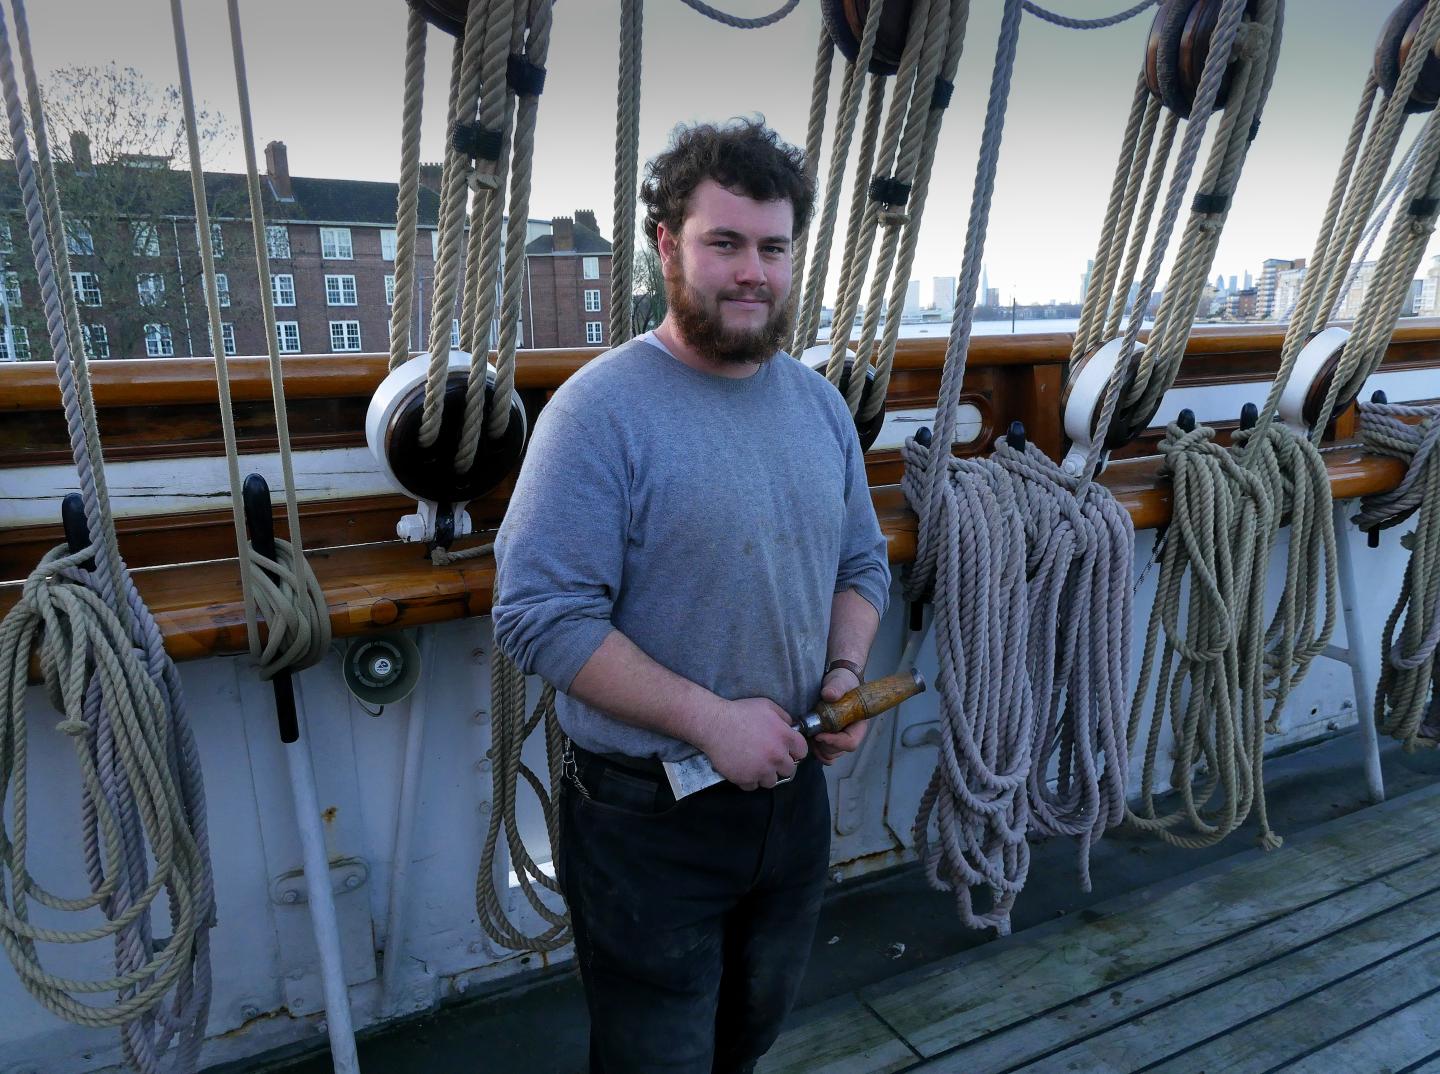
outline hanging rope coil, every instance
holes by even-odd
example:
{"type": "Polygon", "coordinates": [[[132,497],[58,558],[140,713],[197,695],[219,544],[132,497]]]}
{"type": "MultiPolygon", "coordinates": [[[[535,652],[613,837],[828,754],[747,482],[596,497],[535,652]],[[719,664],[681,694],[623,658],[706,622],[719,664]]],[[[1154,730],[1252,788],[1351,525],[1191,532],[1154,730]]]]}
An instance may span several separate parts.
{"type": "Polygon", "coordinates": [[[215,922],[203,783],[178,675],[165,652],[160,632],[119,557],[75,302],[63,261],[63,225],[23,1],[13,0],[16,37],[29,99],[37,155],[32,159],[7,27],[0,12],[0,78],[29,234],[92,546],[71,555],[63,547],[47,554],[0,628],[0,804],[10,799],[9,826],[0,829],[0,895],[0,939],[26,987],[50,1010],[79,1024],[120,1026],[125,1059],[136,1071],[158,1074],[167,1051],[177,1072],[196,1068],[210,1004],[209,930],[215,922]],[[44,890],[28,869],[28,752],[24,710],[29,654],[37,643],[50,698],[66,716],[58,728],[73,738],[82,778],[82,823],[89,897],[65,898],[44,890]],[[115,943],[115,976],[89,981],[57,976],[43,969],[36,943],[77,943],[109,938],[115,943]],[[58,911],[102,911],[107,922],[86,930],[41,929],[28,921],[31,901],[58,911]],[[163,890],[170,910],[171,937],[161,943],[153,936],[150,907],[163,890]],[[117,991],[115,1004],[96,1008],[75,996],[117,991]],[[79,568],[93,557],[94,571],[79,568]]]}
{"type": "Polygon", "coordinates": [[[1089,855],[1095,841],[1125,818],[1128,769],[1126,701],[1130,682],[1134,528],[1129,514],[1103,486],[1092,482],[1083,487],[1032,444],[1020,449],[1002,439],[991,458],[1010,478],[1025,531],[1030,612],[1026,650],[1035,714],[1028,785],[1031,833],[1042,836],[1072,836],[1078,840],[1078,868],[1083,889],[1090,890],[1089,855]]]}
{"type": "Polygon", "coordinates": [[[911,438],[902,449],[906,469],[902,485],[910,503],[930,495],[930,520],[940,533],[931,550],[941,723],[938,763],[922,797],[911,836],[932,885],[954,892],[961,920],[970,928],[994,927],[1002,936],[1010,931],[1009,913],[1029,871],[1030,850],[1025,837],[1029,819],[1028,787],[1035,714],[1024,640],[1030,628],[1030,605],[1027,598],[1025,533],[1010,480],[990,462],[954,459],[938,439],[930,448],[911,438]],[[989,906],[976,907],[974,888],[986,889],[989,906]],[[933,467],[945,472],[938,485],[930,475],[933,467]]]}
{"type": "Polygon", "coordinates": [[[525,674],[495,646],[491,665],[492,745],[487,754],[492,766],[492,795],[476,888],[476,905],[481,927],[490,938],[505,949],[543,952],[556,950],[572,942],[568,913],[551,908],[562,898],[557,880],[539,866],[524,844],[516,817],[518,785],[523,778],[541,807],[550,848],[559,847],[557,796],[562,781],[561,760],[564,750],[564,735],[555,712],[553,686],[545,685],[532,714],[526,719],[525,674]],[[532,935],[520,930],[511,921],[495,877],[502,832],[513,876],[526,903],[544,924],[543,930],[532,935]],[[525,764],[522,755],[524,744],[543,723],[547,761],[546,782],[525,764]],[[552,895],[547,903],[542,891],[552,895]]]}
{"type": "Polygon", "coordinates": [[[1260,475],[1239,465],[1233,454],[1215,443],[1213,430],[1200,426],[1188,430],[1171,423],[1160,445],[1164,472],[1172,481],[1173,520],[1168,534],[1128,730],[1132,750],[1138,739],[1152,682],[1154,711],[1146,736],[1139,805],[1128,817],[1133,825],[1179,847],[1194,848],[1213,845],[1235,830],[1256,808],[1264,847],[1279,847],[1280,839],[1269,827],[1263,788],[1263,662],[1256,657],[1264,642],[1263,605],[1244,596],[1265,586],[1276,507],[1260,475]],[[1180,808],[1163,815],[1156,810],[1158,748],[1166,711],[1173,736],[1170,784],[1181,796],[1180,808]]]}
{"type": "Polygon", "coordinates": [[[1368,533],[1400,524],[1414,516],[1416,527],[1401,540],[1411,552],[1399,597],[1386,622],[1382,638],[1382,661],[1374,707],[1381,730],[1405,743],[1407,749],[1435,745],[1440,738],[1436,653],[1440,640],[1440,445],[1440,407],[1368,402],[1360,405],[1361,436],[1368,451],[1401,459],[1407,464],[1407,473],[1394,491],[1364,498],[1356,523],[1368,533]]]}

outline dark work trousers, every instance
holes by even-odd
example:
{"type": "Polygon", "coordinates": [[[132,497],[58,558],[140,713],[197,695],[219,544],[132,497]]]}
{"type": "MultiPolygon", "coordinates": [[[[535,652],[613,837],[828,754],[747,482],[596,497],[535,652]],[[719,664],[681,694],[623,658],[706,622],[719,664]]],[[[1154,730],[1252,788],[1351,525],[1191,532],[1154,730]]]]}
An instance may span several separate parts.
{"type": "Polygon", "coordinates": [[[812,944],[828,867],[830,816],[823,766],[812,756],[802,762],[793,781],[771,790],[743,791],[727,782],[675,801],[662,775],[654,778],[577,751],[577,777],[590,796],[586,798],[567,778],[562,789],[558,870],[574,926],[575,946],[591,1019],[589,1071],[599,1074],[745,1074],[772,1045],[795,1000],[812,944]]]}

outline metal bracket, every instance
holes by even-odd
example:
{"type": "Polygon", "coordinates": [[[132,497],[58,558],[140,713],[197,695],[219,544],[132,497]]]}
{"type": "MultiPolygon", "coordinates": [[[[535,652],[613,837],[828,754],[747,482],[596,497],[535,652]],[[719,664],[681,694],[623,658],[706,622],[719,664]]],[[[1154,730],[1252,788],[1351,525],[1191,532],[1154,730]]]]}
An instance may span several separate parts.
{"type": "MultiPolygon", "coordinates": [[[[365,884],[369,877],[369,865],[364,859],[356,857],[331,859],[329,868],[332,892],[337,895],[355,891],[365,884]]],[[[296,906],[308,903],[309,893],[303,869],[294,869],[280,875],[272,880],[270,887],[270,896],[273,903],[283,906],[296,906]]]]}

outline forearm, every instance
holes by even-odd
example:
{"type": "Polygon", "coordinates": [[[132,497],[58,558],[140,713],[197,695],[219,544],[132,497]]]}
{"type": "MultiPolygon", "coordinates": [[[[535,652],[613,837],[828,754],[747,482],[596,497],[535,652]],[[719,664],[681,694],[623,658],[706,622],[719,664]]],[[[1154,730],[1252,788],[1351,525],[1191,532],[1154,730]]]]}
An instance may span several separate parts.
{"type": "Polygon", "coordinates": [[[662,666],[646,654],[619,630],[612,630],[572,680],[568,694],[587,705],[623,722],[660,733],[703,749],[703,729],[721,700],[714,693],[662,666]]]}
{"type": "Polygon", "coordinates": [[[845,659],[864,667],[879,624],[879,616],[874,606],[854,589],[847,589],[835,594],[832,600],[831,621],[827,644],[826,660],[845,659]]]}

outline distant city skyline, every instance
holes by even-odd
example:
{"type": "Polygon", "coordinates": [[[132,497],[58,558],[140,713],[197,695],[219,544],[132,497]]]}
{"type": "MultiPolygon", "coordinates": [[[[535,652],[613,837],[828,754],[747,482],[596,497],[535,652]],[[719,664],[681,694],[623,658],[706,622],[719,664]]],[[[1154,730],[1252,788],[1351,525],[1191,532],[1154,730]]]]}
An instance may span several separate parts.
{"type": "MultiPolygon", "coordinates": [[[[1118,28],[1079,34],[1025,18],[986,250],[990,286],[1007,302],[1074,301],[1086,260],[1093,256],[1121,132],[1151,17],[1148,13],[1118,28]]],[[[397,0],[247,0],[242,4],[257,141],[285,140],[296,174],[393,181],[397,173],[406,5],[397,0]]],[[[1209,278],[1255,272],[1266,258],[1308,258],[1379,28],[1393,5],[1334,0],[1291,4],[1276,83],[1209,278]]],[[[640,153],[643,161],[662,149],[676,123],[760,113],[786,138],[803,143],[819,17],[818,4],[804,3],[779,25],[755,32],[722,28],[675,0],[657,0],[646,6],[640,153]]],[[[614,104],[618,0],[560,1],[556,6],[547,85],[540,107],[531,213],[539,218],[593,206],[603,234],[611,236],[614,104]]],[[[1000,8],[986,3],[971,12],[956,90],[942,135],[913,277],[924,282],[957,275],[1000,8]]],[[[49,0],[29,13],[41,74],[69,65],[131,65],[156,87],[176,79],[168,12],[160,1],[123,5],[87,0],[49,0]]],[[[197,94],[239,127],[223,5],[186,4],[197,94]]],[[[440,157],[451,38],[430,31],[423,158],[440,157]]],[[[1055,7],[1081,17],[1113,13],[1116,0],[1056,0],[1055,7]]],[[[241,149],[233,140],[206,167],[238,171],[244,164],[241,149]]],[[[768,13],[776,0],[726,0],[725,9],[740,16],[768,13]]]]}

